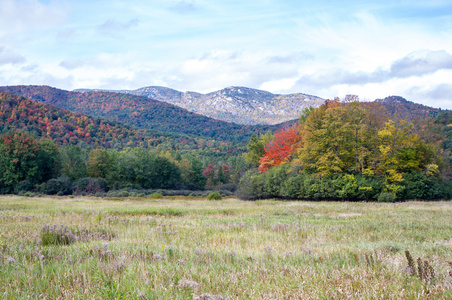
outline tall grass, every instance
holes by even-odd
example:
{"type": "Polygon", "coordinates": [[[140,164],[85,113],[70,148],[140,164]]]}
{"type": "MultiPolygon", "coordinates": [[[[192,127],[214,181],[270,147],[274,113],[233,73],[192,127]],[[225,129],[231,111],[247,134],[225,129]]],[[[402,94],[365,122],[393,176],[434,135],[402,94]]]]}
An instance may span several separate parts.
{"type": "Polygon", "coordinates": [[[243,202],[233,199],[213,201],[191,199],[151,200],[147,199],[114,201],[94,198],[28,198],[0,197],[0,299],[46,298],[51,299],[329,299],[357,298],[372,299],[452,299],[452,221],[452,202],[367,203],[301,202],[273,201],[243,202]]]}

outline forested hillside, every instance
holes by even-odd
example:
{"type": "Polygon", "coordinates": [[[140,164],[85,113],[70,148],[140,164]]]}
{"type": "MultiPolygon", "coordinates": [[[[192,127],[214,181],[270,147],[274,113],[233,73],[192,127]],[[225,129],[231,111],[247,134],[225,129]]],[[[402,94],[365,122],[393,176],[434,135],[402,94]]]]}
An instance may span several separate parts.
{"type": "Polygon", "coordinates": [[[402,97],[398,96],[389,96],[383,99],[378,99],[374,101],[381,104],[385,107],[389,114],[395,118],[401,118],[410,120],[414,120],[417,118],[425,118],[429,117],[434,118],[438,115],[441,109],[431,107],[409,101],[402,97]]]}
{"type": "Polygon", "coordinates": [[[142,147],[146,147],[158,136],[152,136],[143,130],[137,130],[128,126],[116,122],[98,118],[89,117],[79,114],[75,114],[67,110],[63,110],[58,108],[21,97],[0,92],[0,133],[4,133],[12,130],[20,130],[28,133],[36,138],[47,138],[52,140],[58,145],[88,145],[93,147],[112,148],[122,148],[127,146],[142,147]]]}
{"type": "Polygon", "coordinates": [[[281,125],[258,125],[254,126],[240,125],[217,120],[193,113],[170,104],[139,96],[105,92],[98,92],[82,93],[65,91],[46,86],[13,86],[9,87],[0,87],[0,91],[21,96],[78,113],[121,122],[128,125],[143,129],[155,130],[175,134],[184,134],[205,139],[210,139],[228,142],[233,142],[245,144],[253,133],[261,133],[278,129],[281,125]]]}

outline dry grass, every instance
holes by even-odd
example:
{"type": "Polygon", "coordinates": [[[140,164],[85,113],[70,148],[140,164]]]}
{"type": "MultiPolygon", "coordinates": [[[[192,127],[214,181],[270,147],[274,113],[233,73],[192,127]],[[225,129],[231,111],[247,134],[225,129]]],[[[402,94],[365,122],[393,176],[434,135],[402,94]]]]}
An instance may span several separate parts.
{"type": "Polygon", "coordinates": [[[27,198],[12,196],[0,197],[0,298],[5,299],[86,299],[317,299],[452,299],[452,202],[412,202],[393,204],[375,203],[262,201],[242,202],[232,198],[216,201],[177,198],[152,200],[134,199],[119,201],[94,198],[27,198]],[[63,225],[75,235],[65,244],[54,243],[44,246],[40,241],[43,227],[47,229],[56,224],[54,232],[63,225]],[[427,277],[415,276],[408,268],[405,250],[435,271],[427,277]]]}

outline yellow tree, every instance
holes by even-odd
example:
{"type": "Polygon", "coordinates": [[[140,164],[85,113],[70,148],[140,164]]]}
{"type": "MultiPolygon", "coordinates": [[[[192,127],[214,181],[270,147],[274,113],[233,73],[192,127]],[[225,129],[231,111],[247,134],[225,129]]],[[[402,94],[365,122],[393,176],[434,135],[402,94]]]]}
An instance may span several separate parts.
{"type": "Polygon", "coordinates": [[[411,124],[403,120],[398,120],[397,123],[391,120],[388,120],[382,129],[378,131],[379,143],[379,163],[376,172],[385,178],[385,190],[396,195],[403,188],[400,184],[403,180],[403,170],[415,170],[419,168],[419,161],[416,155],[415,147],[418,140],[416,135],[411,133],[411,124]]]}

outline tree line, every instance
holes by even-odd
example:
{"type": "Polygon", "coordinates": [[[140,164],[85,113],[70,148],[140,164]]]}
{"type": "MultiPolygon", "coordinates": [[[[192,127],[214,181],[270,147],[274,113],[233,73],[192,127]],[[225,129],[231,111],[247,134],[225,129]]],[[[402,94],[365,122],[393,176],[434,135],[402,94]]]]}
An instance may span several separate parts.
{"type": "Polygon", "coordinates": [[[0,136],[0,193],[21,193],[29,191],[50,194],[92,194],[105,192],[109,190],[138,190],[161,189],[186,190],[220,189],[224,187],[232,191],[240,176],[247,170],[244,158],[234,157],[225,162],[220,160],[214,161],[204,157],[199,158],[190,154],[182,154],[177,151],[150,149],[140,147],[120,149],[88,149],[73,145],[57,146],[51,139],[43,139],[37,140],[25,132],[11,131],[0,136]]]}
{"type": "Polygon", "coordinates": [[[240,183],[239,196],[244,199],[253,199],[273,197],[299,199],[379,199],[383,201],[393,201],[397,199],[433,199],[450,198],[452,191],[450,182],[451,142],[451,121],[450,112],[441,112],[436,119],[428,118],[417,119],[409,121],[388,113],[384,106],[378,103],[360,103],[356,97],[349,96],[343,102],[338,99],[330,101],[316,109],[306,109],[297,124],[285,127],[276,132],[252,136],[248,145],[247,160],[255,165],[259,169],[250,170],[240,183]]]}

